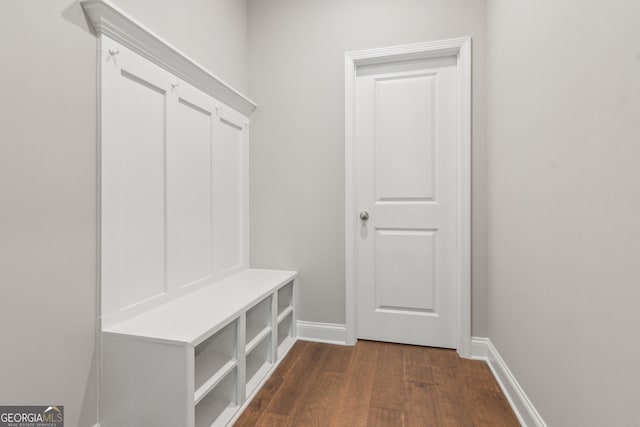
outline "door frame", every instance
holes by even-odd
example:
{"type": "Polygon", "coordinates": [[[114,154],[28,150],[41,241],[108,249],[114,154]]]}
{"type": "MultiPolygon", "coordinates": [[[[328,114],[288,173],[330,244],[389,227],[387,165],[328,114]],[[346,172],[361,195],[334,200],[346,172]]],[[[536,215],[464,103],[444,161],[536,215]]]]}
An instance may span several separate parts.
{"type": "Polygon", "coordinates": [[[471,37],[453,39],[348,52],[345,53],[345,242],[346,276],[346,343],[353,346],[357,339],[357,249],[356,172],[355,112],[356,90],[356,68],[365,65],[391,63],[410,60],[455,56],[457,60],[458,101],[457,106],[457,192],[458,200],[456,228],[457,234],[456,279],[457,295],[457,351],[461,357],[471,358],[471,256],[471,64],[471,37]]]}

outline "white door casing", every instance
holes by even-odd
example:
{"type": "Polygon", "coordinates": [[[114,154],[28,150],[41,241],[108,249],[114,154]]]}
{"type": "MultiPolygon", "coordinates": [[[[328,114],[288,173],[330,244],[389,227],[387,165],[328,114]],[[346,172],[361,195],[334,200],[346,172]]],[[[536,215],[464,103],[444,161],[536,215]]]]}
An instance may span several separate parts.
{"type": "Polygon", "coordinates": [[[353,344],[357,337],[455,348],[466,358],[470,352],[470,287],[469,268],[470,232],[470,38],[443,41],[347,53],[345,57],[346,117],[346,217],[347,299],[346,322],[348,343],[353,344]],[[360,211],[368,211],[369,221],[360,221],[360,211]]]}

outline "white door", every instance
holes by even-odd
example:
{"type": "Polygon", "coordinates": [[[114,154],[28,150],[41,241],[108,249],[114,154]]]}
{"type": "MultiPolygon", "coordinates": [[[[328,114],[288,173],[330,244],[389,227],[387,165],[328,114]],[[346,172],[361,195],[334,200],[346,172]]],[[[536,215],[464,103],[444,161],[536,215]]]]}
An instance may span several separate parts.
{"type": "Polygon", "coordinates": [[[456,348],[457,297],[456,293],[457,135],[456,124],[457,70],[455,57],[449,57],[359,67],[356,71],[356,205],[361,218],[356,232],[358,316],[357,329],[359,338],[421,345],[456,348]]]}

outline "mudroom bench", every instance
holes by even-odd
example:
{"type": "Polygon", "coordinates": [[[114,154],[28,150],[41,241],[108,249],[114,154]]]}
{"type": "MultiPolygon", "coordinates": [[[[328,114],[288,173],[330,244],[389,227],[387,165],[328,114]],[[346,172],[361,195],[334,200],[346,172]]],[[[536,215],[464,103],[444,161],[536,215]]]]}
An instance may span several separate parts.
{"type": "Polygon", "coordinates": [[[296,340],[295,321],[295,282],[296,272],[258,269],[249,269],[192,292],[142,314],[103,330],[102,426],[127,426],[186,427],[223,426],[233,423],[296,340]]]}

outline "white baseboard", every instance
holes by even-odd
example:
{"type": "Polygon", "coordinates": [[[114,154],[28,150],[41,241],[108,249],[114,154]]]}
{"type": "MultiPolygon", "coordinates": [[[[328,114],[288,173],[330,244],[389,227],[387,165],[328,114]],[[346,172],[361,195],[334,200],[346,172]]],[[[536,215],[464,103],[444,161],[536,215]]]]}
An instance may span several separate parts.
{"type": "Polygon", "coordinates": [[[314,322],[300,321],[297,321],[297,331],[298,339],[308,341],[320,342],[333,344],[346,345],[346,326],[341,324],[335,324],[314,322]]]}
{"type": "Polygon", "coordinates": [[[477,360],[481,360],[488,361],[488,347],[489,339],[484,337],[472,337],[471,350],[471,359],[477,360]]]}
{"type": "Polygon", "coordinates": [[[509,402],[518,419],[522,426],[529,427],[546,427],[546,424],[537,411],[496,349],[488,338],[472,337],[472,353],[471,358],[478,360],[485,360],[488,364],[493,374],[509,402]]]}

